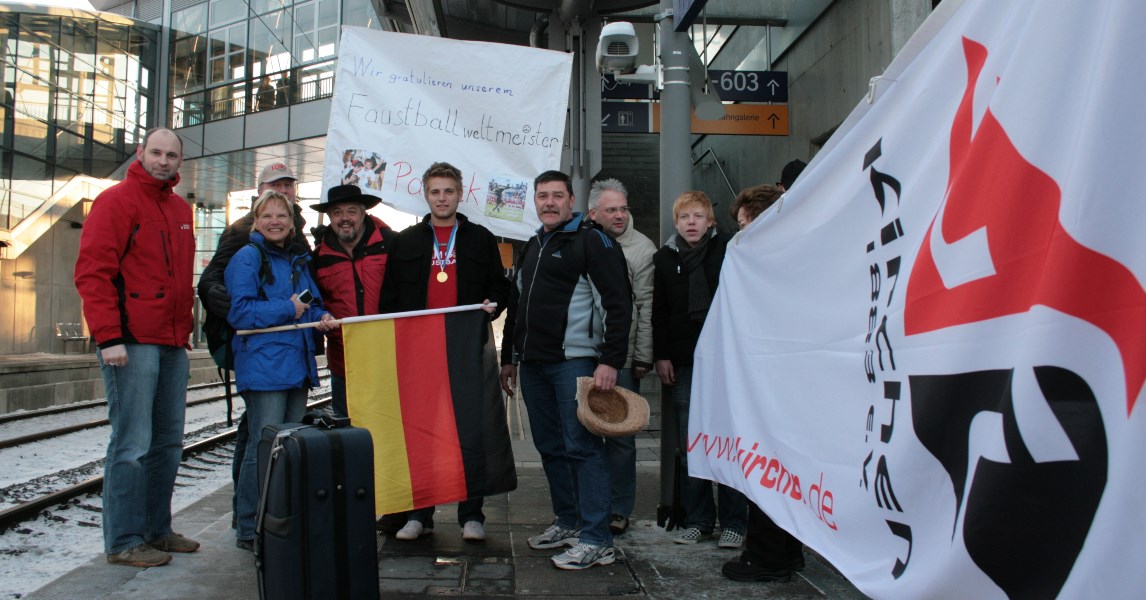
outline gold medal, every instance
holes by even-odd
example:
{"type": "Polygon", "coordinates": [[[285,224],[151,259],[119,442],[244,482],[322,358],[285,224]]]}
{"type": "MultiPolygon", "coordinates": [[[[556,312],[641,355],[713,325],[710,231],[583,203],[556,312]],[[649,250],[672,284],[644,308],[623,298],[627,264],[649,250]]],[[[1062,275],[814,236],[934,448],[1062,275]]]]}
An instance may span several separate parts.
{"type": "Polygon", "coordinates": [[[447,281],[448,279],[448,275],[445,271],[441,271],[437,274],[436,278],[439,283],[443,283],[447,281]]]}

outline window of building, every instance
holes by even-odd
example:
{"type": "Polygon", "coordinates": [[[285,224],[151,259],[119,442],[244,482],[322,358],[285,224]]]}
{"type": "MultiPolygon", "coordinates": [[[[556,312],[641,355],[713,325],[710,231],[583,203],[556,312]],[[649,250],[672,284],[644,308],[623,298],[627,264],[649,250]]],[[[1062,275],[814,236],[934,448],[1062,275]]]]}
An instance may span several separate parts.
{"type": "Polygon", "coordinates": [[[228,24],[241,19],[245,19],[248,15],[247,10],[247,3],[234,0],[210,0],[209,20],[210,28],[214,29],[219,26],[228,24]]]}
{"type": "Polygon", "coordinates": [[[209,37],[209,48],[208,83],[213,85],[242,79],[246,77],[245,64],[245,50],[247,23],[243,22],[228,27],[210,32],[209,37]]]}
{"type": "Polygon", "coordinates": [[[207,12],[208,4],[204,3],[187,8],[172,12],[171,27],[173,36],[178,37],[203,35],[206,31],[207,27],[207,12]]]}
{"type": "Polygon", "coordinates": [[[231,0],[209,0],[205,3],[177,11],[172,18],[174,33],[171,49],[171,125],[178,128],[330,96],[333,90],[333,62],[337,54],[342,0],[249,0],[249,4],[237,3],[238,9],[230,5],[231,0]]]}
{"type": "Polygon", "coordinates": [[[294,40],[293,55],[298,64],[306,64],[336,56],[339,24],[339,6],[337,0],[311,0],[296,5],[294,11],[294,40]]]}

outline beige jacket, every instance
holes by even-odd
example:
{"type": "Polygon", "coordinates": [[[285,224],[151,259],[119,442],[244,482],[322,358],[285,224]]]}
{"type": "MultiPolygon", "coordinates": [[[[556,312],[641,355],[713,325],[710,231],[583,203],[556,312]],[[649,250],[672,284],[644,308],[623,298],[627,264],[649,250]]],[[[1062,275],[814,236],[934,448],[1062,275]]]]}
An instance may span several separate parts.
{"type": "Polygon", "coordinates": [[[621,246],[626,260],[629,277],[633,293],[633,316],[629,339],[629,350],[625,368],[636,366],[652,369],[653,364],[651,316],[652,310],[653,278],[653,257],[657,249],[655,244],[646,236],[635,229],[630,221],[629,227],[616,240],[621,246]]]}

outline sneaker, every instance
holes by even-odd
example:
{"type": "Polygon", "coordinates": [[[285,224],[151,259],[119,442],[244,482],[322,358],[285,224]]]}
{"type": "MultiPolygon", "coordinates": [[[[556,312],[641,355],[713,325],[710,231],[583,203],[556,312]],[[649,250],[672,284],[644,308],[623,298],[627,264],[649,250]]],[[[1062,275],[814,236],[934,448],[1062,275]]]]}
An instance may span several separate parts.
{"type": "Polygon", "coordinates": [[[586,569],[598,565],[606,565],[614,563],[615,559],[614,549],[608,546],[596,545],[584,543],[578,543],[571,548],[562,553],[550,559],[557,568],[567,570],[577,570],[586,569]]]}
{"type": "Polygon", "coordinates": [[[675,542],[681,544],[694,544],[709,534],[702,533],[700,529],[694,527],[690,527],[673,540],[675,542]]]}
{"type": "Polygon", "coordinates": [[[737,549],[742,546],[745,538],[744,533],[731,530],[724,530],[721,534],[718,543],[718,548],[737,549]]]}
{"type": "Polygon", "coordinates": [[[615,536],[623,535],[627,530],[629,526],[629,521],[628,517],[616,514],[613,514],[609,525],[611,533],[615,536]]]}
{"type": "Polygon", "coordinates": [[[394,535],[397,540],[410,541],[415,540],[422,536],[432,533],[433,529],[425,527],[420,521],[414,520],[410,520],[394,535]]]}
{"type": "Polygon", "coordinates": [[[123,551],[118,553],[107,555],[107,562],[111,564],[119,564],[137,567],[151,567],[164,565],[168,563],[172,560],[171,554],[155,548],[150,545],[145,543],[123,551]]]}
{"type": "Polygon", "coordinates": [[[528,541],[529,546],[534,549],[549,549],[564,546],[575,546],[579,541],[579,530],[565,528],[560,526],[555,522],[542,533],[536,536],[530,537],[528,541]]]}
{"type": "Polygon", "coordinates": [[[254,549],[255,541],[252,539],[236,539],[236,547],[253,553],[254,549]]]}
{"type": "Polygon", "coordinates": [[[763,582],[767,581],[786,582],[791,581],[791,570],[786,568],[770,569],[754,563],[743,556],[739,560],[726,562],[722,567],[721,571],[725,577],[734,581],[747,582],[763,582]]]}
{"type": "Polygon", "coordinates": [[[463,525],[462,532],[462,536],[463,540],[473,542],[480,542],[485,540],[486,536],[483,524],[477,521],[468,521],[463,525]]]}
{"type": "Polygon", "coordinates": [[[177,533],[172,532],[165,537],[161,539],[148,542],[149,545],[158,550],[171,553],[187,553],[194,552],[200,547],[200,543],[177,533]]]}

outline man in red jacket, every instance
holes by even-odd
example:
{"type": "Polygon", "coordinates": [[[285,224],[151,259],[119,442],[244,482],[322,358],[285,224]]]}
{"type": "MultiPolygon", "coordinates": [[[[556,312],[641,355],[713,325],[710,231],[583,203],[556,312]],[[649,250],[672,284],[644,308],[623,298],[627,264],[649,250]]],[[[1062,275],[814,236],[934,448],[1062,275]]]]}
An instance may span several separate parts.
{"type": "Polygon", "coordinates": [[[194,552],[200,544],[171,530],[171,500],[182,451],[186,390],[189,368],[188,341],[192,328],[194,239],[190,204],[173,192],[182,160],[182,140],[170,129],[160,128],[148,131],[137,150],[138,160],[130,165],[125,180],[97,195],[83,228],[74,279],[93,338],[97,344],[112,430],[106,457],[103,493],[103,529],[107,561],[139,567],[161,566],[171,561],[171,552],[194,552]]]}
{"type": "MultiPolygon", "coordinates": [[[[365,212],[379,204],[379,197],[364,194],[357,185],[340,185],[329,189],[326,202],[312,205],[313,210],[326,214],[330,223],[315,241],[314,259],[315,279],[327,309],[337,318],[376,314],[380,312],[380,295],[388,258],[388,247],[397,235],[382,220],[365,212]]],[[[342,333],[336,329],[327,333],[327,364],[331,374],[332,407],[339,416],[348,416],[342,333]]]]}

